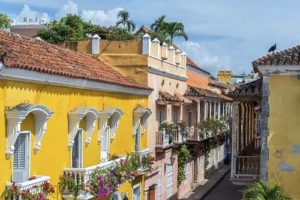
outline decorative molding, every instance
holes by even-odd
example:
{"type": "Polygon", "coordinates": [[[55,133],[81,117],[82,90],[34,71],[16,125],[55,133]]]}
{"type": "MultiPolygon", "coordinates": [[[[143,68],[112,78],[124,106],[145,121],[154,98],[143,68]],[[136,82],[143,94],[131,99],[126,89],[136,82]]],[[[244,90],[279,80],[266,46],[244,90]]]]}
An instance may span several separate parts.
{"type": "Polygon", "coordinates": [[[69,112],[69,137],[68,146],[71,147],[73,146],[74,142],[74,138],[76,137],[79,127],[79,125],[82,119],[86,116],[86,138],[85,143],[88,145],[91,141],[92,135],[95,125],[95,123],[99,116],[99,114],[96,109],[92,108],[91,108],[80,107],[75,110],[71,112],[69,112]]]}
{"type": "Polygon", "coordinates": [[[300,65],[260,65],[257,67],[259,71],[262,75],[268,75],[272,74],[277,75],[275,74],[282,75],[300,75],[300,65]]]}
{"type": "Polygon", "coordinates": [[[133,116],[133,134],[134,136],[136,132],[135,132],[139,125],[140,123],[141,125],[142,133],[144,133],[148,123],[149,118],[152,113],[152,111],[148,108],[138,108],[134,111],[133,116]]]}
{"type": "Polygon", "coordinates": [[[21,131],[21,124],[28,114],[33,113],[35,120],[35,133],[34,150],[36,154],[41,147],[41,142],[45,133],[48,119],[52,116],[53,112],[52,112],[47,108],[45,106],[39,105],[24,104],[20,104],[12,109],[5,111],[7,122],[7,140],[6,153],[8,157],[12,155],[14,151],[14,146],[17,139],[20,131],[21,131]]]}
{"type": "Polygon", "coordinates": [[[183,81],[187,81],[187,77],[182,76],[173,74],[165,71],[160,70],[154,67],[149,66],[148,68],[148,72],[154,74],[162,76],[167,77],[178,80],[183,81]]]}
{"type": "Polygon", "coordinates": [[[106,109],[101,112],[100,111],[100,115],[99,120],[100,118],[99,124],[100,124],[99,128],[99,132],[98,141],[101,142],[106,126],[108,126],[108,120],[111,119],[111,130],[110,134],[111,140],[115,139],[116,132],[118,128],[120,119],[123,114],[123,113],[119,108],[115,108],[113,109],[106,109]]]}
{"type": "Polygon", "coordinates": [[[85,79],[79,79],[71,78],[63,76],[56,75],[43,73],[22,69],[12,68],[8,68],[4,66],[0,72],[0,78],[3,79],[35,83],[50,85],[61,86],[72,88],[85,89],[110,92],[126,94],[132,94],[146,96],[150,95],[153,90],[149,90],[140,88],[129,87],[118,85],[101,82],[87,80],[85,79]]]}

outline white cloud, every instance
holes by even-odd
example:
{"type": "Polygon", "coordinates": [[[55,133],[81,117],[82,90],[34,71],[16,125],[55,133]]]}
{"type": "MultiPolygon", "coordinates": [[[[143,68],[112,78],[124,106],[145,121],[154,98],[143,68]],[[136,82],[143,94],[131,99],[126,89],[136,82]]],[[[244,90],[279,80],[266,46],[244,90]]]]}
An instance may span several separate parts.
{"type": "Polygon", "coordinates": [[[78,6],[76,3],[71,0],[69,0],[66,4],[65,3],[61,9],[60,7],[60,9],[55,15],[56,18],[60,18],[68,14],[78,14],[79,11],[78,6]]]}
{"type": "Polygon", "coordinates": [[[123,8],[115,8],[107,11],[101,10],[83,10],[81,14],[82,18],[87,21],[90,21],[95,24],[99,24],[105,26],[113,25],[116,23],[117,19],[117,15],[120,10],[123,10],[123,8]]]}
{"type": "Polygon", "coordinates": [[[47,13],[39,13],[38,11],[34,10],[32,10],[26,3],[23,7],[23,8],[18,16],[14,18],[14,19],[16,23],[24,22],[24,18],[28,18],[26,19],[33,21],[31,22],[39,21],[39,19],[43,19],[47,21],[47,22],[49,21],[49,17],[47,13]]]}
{"type": "Polygon", "coordinates": [[[207,46],[199,44],[198,42],[191,41],[188,41],[180,43],[180,46],[188,55],[190,57],[196,62],[204,69],[210,72],[211,74],[216,75],[218,70],[222,70],[226,69],[230,70],[231,61],[231,57],[227,55],[218,55],[211,53],[207,46]]]}

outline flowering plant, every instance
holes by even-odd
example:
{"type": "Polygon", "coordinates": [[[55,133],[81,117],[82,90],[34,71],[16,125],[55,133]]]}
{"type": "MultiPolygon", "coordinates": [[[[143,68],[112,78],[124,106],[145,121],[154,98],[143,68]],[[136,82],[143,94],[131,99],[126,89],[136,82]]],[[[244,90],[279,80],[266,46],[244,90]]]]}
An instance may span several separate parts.
{"type": "Polygon", "coordinates": [[[13,182],[11,187],[6,186],[5,190],[2,196],[6,200],[11,200],[13,199],[18,200],[21,196],[22,200],[47,200],[49,195],[53,194],[55,191],[54,187],[47,181],[46,181],[41,184],[42,185],[37,185],[33,187],[33,190],[24,190],[20,191],[16,185],[15,182],[13,182]],[[36,192],[31,192],[34,191],[36,192]]]}

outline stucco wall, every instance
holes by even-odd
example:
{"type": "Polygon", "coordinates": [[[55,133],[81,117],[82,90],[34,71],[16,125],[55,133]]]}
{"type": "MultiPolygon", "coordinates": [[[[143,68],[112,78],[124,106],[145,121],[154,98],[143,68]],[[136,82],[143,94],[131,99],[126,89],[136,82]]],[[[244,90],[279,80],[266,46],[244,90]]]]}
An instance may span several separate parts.
{"type": "Polygon", "coordinates": [[[269,127],[268,145],[269,151],[269,160],[267,164],[268,172],[268,179],[270,183],[283,185],[285,191],[295,199],[300,199],[299,181],[300,175],[300,136],[299,132],[300,128],[300,87],[300,79],[296,76],[287,76],[271,75],[269,81],[269,121],[268,119],[269,127]]]}
{"type": "MultiPolygon", "coordinates": [[[[68,146],[68,112],[72,111],[78,107],[92,107],[99,111],[108,108],[120,108],[124,113],[120,121],[119,127],[116,134],[116,138],[110,143],[110,154],[124,155],[128,152],[134,151],[134,140],[132,124],[133,124],[133,111],[138,104],[147,108],[147,96],[124,95],[105,92],[100,92],[42,85],[1,80],[0,85],[0,128],[1,132],[0,137],[0,165],[1,172],[0,177],[0,193],[2,193],[6,182],[11,180],[13,164],[13,158],[6,159],[5,155],[6,137],[6,129],[7,125],[5,119],[4,110],[15,106],[21,103],[40,104],[45,106],[49,109],[54,112],[53,116],[49,119],[46,132],[42,142],[42,146],[37,154],[33,154],[33,143],[31,143],[31,157],[30,176],[37,175],[46,175],[51,177],[51,183],[55,185],[57,191],[57,187],[59,176],[63,173],[63,169],[67,167],[71,167],[71,152],[68,146]]],[[[101,146],[97,141],[99,125],[97,121],[92,137],[92,142],[88,145],[83,147],[83,153],[84,167],[98,164],[100,160],[100,152],[101,146]]],[[[30,130],[32,138],[34,138],[34,117],[31,115],[27,117],[22,125],[22,130],[30,130]]],[[[121,187],[121,191],[129,193],[129,199],[131,199],[131,184],[127,183],[121,187]]],[[[147,133],[143,133],[141,140],[141,148],[147,148],[147,133]]],[[[57,193],[53,198],[58,198],[57,193]]],[[[84,122],[80,125],[84,128],[84,122]]],[[[83,134],[85,137],[85,129],[83,134]]]]}

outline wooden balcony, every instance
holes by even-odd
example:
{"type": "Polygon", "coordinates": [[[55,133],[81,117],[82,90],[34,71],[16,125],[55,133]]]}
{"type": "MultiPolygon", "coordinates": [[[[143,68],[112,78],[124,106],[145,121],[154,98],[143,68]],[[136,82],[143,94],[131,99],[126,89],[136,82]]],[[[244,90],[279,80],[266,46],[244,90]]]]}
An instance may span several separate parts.
{"type": "MultiPolygon", "coordinates": [[[[45,182],[49,182],[50,178],[49,176],[35,176],[35,178],[34,179],[23,182],[18,183],[14,183],[10,182],[5,185],[8,187],[13,187],[13,185],[15,185],[20,193],[27,191],[32,194],[37,194],[42,191],[42,186],[45,182]]],[[[14,197],[14,199],[17,199],[22,200],[22,198],[21,193],[19,197],[14,197]]]]}
{"type": "Polygon", "coordinates": [[[256,180],[259,179],[260,175],[260,156],[234,156],[232,160],[232,166],[231,179],[234,183],[241,184],[247,184],[256,180]]]}

